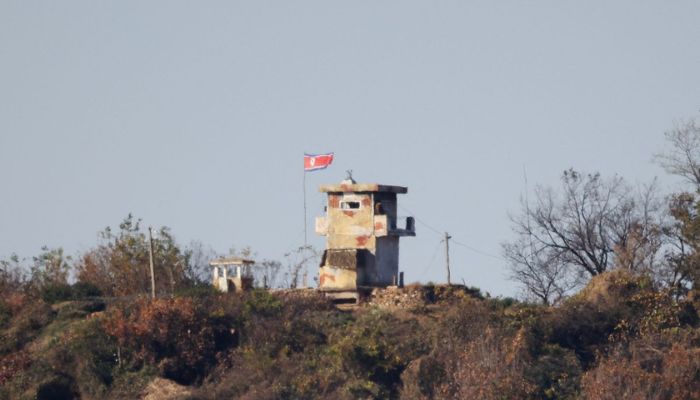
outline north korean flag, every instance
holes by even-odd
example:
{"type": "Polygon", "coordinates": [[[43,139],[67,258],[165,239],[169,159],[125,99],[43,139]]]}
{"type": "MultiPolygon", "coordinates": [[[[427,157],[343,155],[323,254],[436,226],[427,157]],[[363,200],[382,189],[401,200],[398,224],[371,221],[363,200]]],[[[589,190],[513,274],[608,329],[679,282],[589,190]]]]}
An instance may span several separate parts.
{"type": "Polygon", "coordinates": [[[327,168],[332,162],[334,157],[334,153],[328,153],[324,154],[304,154],[304,171],[312,171],[327,168]]]}

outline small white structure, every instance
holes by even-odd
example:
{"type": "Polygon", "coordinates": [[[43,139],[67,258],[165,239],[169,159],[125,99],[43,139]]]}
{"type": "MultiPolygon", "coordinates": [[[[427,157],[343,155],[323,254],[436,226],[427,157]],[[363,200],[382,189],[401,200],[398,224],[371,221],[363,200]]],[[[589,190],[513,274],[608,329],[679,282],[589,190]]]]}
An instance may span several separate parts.
{"type": "Polygon", "coordinates": [[[218,290],[222,292],[238,292],[253,288],[253,278],[251,269],[251,265],[255,264],[255,261],[247,259],[233,257],[231,258],[223,258],[212,261],[208,264],[213,268],[213,286],[218,290]],[[235,267],[235,274],[232,273],[233,267],[235,267]]]}

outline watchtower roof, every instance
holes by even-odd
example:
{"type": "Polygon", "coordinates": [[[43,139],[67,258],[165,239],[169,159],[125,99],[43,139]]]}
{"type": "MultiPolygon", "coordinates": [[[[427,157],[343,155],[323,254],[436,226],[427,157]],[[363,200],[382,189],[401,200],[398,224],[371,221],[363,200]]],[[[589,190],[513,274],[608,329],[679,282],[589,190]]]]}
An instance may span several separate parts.
{"type": "Polygon", "coordinates": [[[407,187],[389,185],[385,185],[374,183],[356,183],[348,181],[344,181],[339,184],[334,184],[320,185],[319,192],[330,193],[359,192],[379,192],[403,194],[407,193],[407,187]]]}
{"type": "Polygon", "coordinates": [[[247,259],[235,257],[231,257],[227,258],[222,258],[214,260],[209,263],[210,266],[217,266],[238,265],[248,265],[255,264],[254,260],[247,259]]]}

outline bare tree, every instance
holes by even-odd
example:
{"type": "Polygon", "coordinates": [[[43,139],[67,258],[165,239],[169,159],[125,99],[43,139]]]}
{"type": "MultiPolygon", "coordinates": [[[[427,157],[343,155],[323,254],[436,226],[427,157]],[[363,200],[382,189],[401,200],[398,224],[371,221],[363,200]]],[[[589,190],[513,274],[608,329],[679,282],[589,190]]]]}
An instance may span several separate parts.
{"type": "Polygon", "coordinates": [[[31,281],[33,286],[40,288],[53,284],[66,284],[68,281],[68,277],[71,266],[72,257],[65,255],[62,248],[51,249],[43,245],[41,254],[37,256],[33,257],[33,264],[30,269],[31,273],[31,281]]]}
{"type": "Polygon", "coordinates": [[[577,274],[572,274],[560,260],[560,250],[551,249],[541,246],[536,248],[532,242],[521,238],[512,243],[503,244],[504,254],[512,265],[510,278],[522,284],[524,297],[529,300],[535,300],[547,305],[556,303],[572,290],[578,286],[577,274]]]}
{"type": "Polygon", "coordinates": [[[615,242],[614,249],[616,267],[647,273],[653,275],[660,265],[659,255],[665,240],[665,234],[669,225],[663,202],[660,198],[657,187],[656,179],[650,184],[639,187],[635,194],[628,193],[629,197],[626,202],[626,206],[616,212],[612,221],[612,230],[615,242]]]}
{"type": "Polygon", "coordinates": [[[278,282],[279,275],[282,265],[280,261],[266,259],[259,263],[256,263],[255,274],[255,280],[258,285],[267,288],[272,288],[280,286],[282,282],[278,282]]]}
{"type": "Polygon", "coordinates": [[[284,275],[284,286],[287,286],[291,288],[297,288],[300,283],[300,275],[303,273],[308,273],[309,266],[314,264],[320,259],[320,253],[312,246],[308,245],[306,246],[301,246],[290,252],[285,254],[285,257],[287,261],[287,271],[284,275]]]}
{"type": "Polygon", "coordinates": [[[198,283],[211,283],[211,268],[209,264],[211,261],[220,257],[212,247],[204,245],[201,241],[191,241],[189,245],[185,249],[184,254],[186,255],[187,263],[186,273],[187,277],[191,282],[198,283]]]}
{"type": "Polygon", "coordinates": [[[570,168],[562,174],[562,190],[559,194],[551,188],[536,187],[533,205],[523,200],[519,216],[510,216],[517,239],[503,245],[504,256],[510,261],[512,277],[523,285],[528,293],[546,303],[556,300],[589,278],[617,266],[637,270],[653,268],[660,248],[659,205],[654,184],[650,185],[636,192],[620,176],[605,180],[597,173],[584,175],[570,168]]]}
{"type": "Polygon", "coordinates": [[[655,155],[655,161],[669,173],[680,177],[692,187],[686,192],[677,193],[668,197],[668,212],[673,221],[665,227],[666,246],[664,253],[664,263],[656,276],[659,280],[676,291],[677,295],[684,295],[700,278],[700,225],[700,219],[698,215],[700,208],[700,200],[697,195],[700,191],[700,127],[694,119],[676,123],[673,129],[665,133],[668,147],[664,152],[655,155]]]}
{"type": "Polygon", "coordinates": [[[670,213],[675,220],[664,227],[664,254],[663,261],[655,272],[655,279],[665,286],[672,289],[676,295],[684,295],[691,285],[695,250],[692,241],[692,237],[688,237],[688,231],[685,226],[692,223],[695,218],[696,212],[694,205],[696,200],[694,194],[682,193],[670,197],[670,213]]]}
{"type": "Polygon", "coordinates": [[[7,259],[0,259],[0,297],[2,297],[20,289],[24,286],[28,278],[27,269],[22,265],[23,261],[14,253],[7,259]]]}
{"type": "Polygon", "coordinates": [[[696,188],[700,188],[700,126],[697,125],[696,121],[692,119],[688,121],[677,123],[673,129],[665,133],[670,148],[664,152],[658,154],[654,157],[657,163],[661,165],[668,173],[681,177],[696,188]]]}
{"type": "Polygon", "coordinates": [[[663,267],[658,273],[657,279],[673,290],[677,296],[684,296],[690,288],[696,287],[700,281],[700,202],[697,195],[689,193],[681,193],[670,196],[669,211],[674,221],[666,229],[665,234],[667,239],[663,267]]]}

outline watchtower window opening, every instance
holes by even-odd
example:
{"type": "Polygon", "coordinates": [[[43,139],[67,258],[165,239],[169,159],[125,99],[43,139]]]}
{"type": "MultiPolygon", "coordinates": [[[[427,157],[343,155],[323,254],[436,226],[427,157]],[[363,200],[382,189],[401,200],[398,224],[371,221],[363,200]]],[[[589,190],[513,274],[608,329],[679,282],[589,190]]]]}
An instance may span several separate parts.
{"type": "Polygon", "coordinates": [[[339,208],[347,210],[352,209],[359,209],[361,203],[357,201],[342,201],[339,208]]]}

